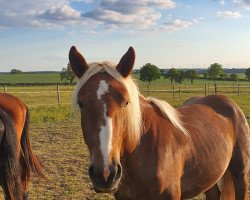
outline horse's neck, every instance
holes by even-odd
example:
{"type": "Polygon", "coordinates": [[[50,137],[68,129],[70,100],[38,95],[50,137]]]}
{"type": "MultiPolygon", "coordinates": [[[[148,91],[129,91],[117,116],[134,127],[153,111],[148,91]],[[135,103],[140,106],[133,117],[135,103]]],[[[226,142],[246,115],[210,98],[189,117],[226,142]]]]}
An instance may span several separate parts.
{"type": "Polygon", "coordinates": [[[154,105],[153,105],[144,98],[142,97],[141,96],[140,101],[142,117],[142,128],[143,126],[142,132],[142,136],[145,133],[149,133],[150,131],[155,130],[155,127],[160,125],[158,123],[158,118],[154,105]]]}
{"type": "Polygon", "coordinates": [[[167,137],[176,138],[177,140],[181,140],[185,141],[187,140],[187,136],[182,132],[174,126],[170,119],[165,116],[163,116],[161,112],[157,106],[155,104],[151,103],[146,99],[142,97],[140,100],[141,105],[142,121],[142,128],[143,126],[142,132],[142,136],[146,133],[153,134],[156,138],[167,137]]]}

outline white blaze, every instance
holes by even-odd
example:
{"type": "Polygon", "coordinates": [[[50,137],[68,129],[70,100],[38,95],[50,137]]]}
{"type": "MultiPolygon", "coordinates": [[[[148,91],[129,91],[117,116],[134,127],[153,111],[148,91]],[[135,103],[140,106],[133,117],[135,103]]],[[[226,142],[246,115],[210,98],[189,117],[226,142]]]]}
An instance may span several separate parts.
{"type": "Polygon", "coordinates": [[[100,101],[103,94],[104,95],[108,90],[108,85],[105,80],[101,80],[99,84],[99,87],[97,91],[97,97],[100,101]]]}
{"type": "MultiPolygon", "coordinates": [[[[111,142],[112,140],[112,120],[111,118],[107,116],[107,107],[105,103],[103,103],[103,107],[104,123],[105,125],[100,126],[101,130],[99,134],[100,138],[100,149],[102,153],[104,164],[104,165],[108,164],[108,156],[111,150],[112,146],[111,142]]],[[[99,87],[97,91],[97,96],[98,100],[101,100],[102,96],[108,91],[108,85],[105,80],[101,80],[99,84],[99,87]]]]}

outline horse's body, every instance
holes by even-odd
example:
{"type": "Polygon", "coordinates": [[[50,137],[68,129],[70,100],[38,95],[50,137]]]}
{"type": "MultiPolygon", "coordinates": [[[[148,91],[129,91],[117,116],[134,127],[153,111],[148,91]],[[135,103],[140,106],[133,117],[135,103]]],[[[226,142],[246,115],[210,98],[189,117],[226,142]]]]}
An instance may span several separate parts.
{"type": "Polygon", "coordinates": [[[136,86],[129,76],[133,67],[135,56],[134,50],[130,48],[115,68],[108,63],[95,63],[88,65],[76,48],[72,47],[69,56],[71,65],[74,72],[80,79],[74,95],[74,104],[80,107],[82,127],[85,141],[89,149],[91,160],[89,171],[89,175],[97,192],[113,192],[117,200],[164,200],[169,199],[174,200],[191,198],[205,192],[207,199],[225,199],[248,200],[248,180],[250,165],[250,133],[247,121],[243,113],[235,103],[224,96],[217,96],[197,97],[189,100],[176,110],[167,103],[153,98],[145,98],[139,94],[136,86]],[[221,192],[216,184],[221,179],[223,183],[221,192]]]}
{"type": "Polygon", "coordinates": [[[27,188],[30,177],[32,171],[40,176],[44,176],[42,171],[42,167],[40,162],[32,150],[29,138],[28,128],[29,124],[29,113],[27,108],[23,102],[19,99],[8,94],[0,93],[0,160],[0,184],[3,189],[6,200],[19,200],[26,199],[28,195],[24,192],[27,188]]]}
{"type": "MultiPolygon", "coordinates": [[[[237,191],[238,199],[248,199],[247,193],[248,189],[248,180],[250,141],[249,142],[250,135],[247,123],[242,112],[236,104],[224,96],[209,96],[201,98],[194,98],[186,102],[178,109],[183,117],[182,120],[190,134],[192,140],[187,140],[185,136],[171,124],[169,120],[163,117],[155,105],[142,98],[142,111],[143,115],[146,119],[144,122],[146,127],[142,135],[140,144],[134,152],[125,154],[121,159],[124,167],[125,176],[121,181],[121,185],[116,194],[117,199],[181,199],[191,198],[207,190],[211,187],[222,177],[227,169],[233,175],[235,183],[238,188],[237,191]]],[[[235,191],[224,191],[228,193],[235,191]]]]}

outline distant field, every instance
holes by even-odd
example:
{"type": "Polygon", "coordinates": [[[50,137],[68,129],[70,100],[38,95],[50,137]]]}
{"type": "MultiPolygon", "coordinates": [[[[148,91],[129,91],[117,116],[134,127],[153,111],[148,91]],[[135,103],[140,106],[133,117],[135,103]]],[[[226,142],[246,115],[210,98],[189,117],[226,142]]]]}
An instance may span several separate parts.
{"type": "Polygon", "coordinates": [[[60,74],[58,73],[23,73],[21,74],[0,74],[0,83],[10,83],[14,84],[19,83],[62,83],[62,81],[60,79],[60,74]]]}
{"type": "MultiPolygon", "coordinates": [[[[66,81],[61,81],[60,77],[60,73],[59,72],[57,73],[32,73],[12,74],[1,74],[0,72],[0,84],[3,83],[17,84],[18,83],[59,83],[63,83],[66,81]]],[[[152,82],[152,84],[163,83],[170,83],[170,81],[161,77],[161,78],[157,80],[152,82]]],[[[209,82],[213,83],[213,80],[196,79],[194,82],[202,83],[209,82]]],[[[246,78],[244,74],[239,74],[240,78],[243,79],[239,82],[241,83],[246,82],[248,81],[241,81],[246,78]]],[[[133,77],[138,80],[139,78],[139,74],[133,74],[133,77]]],[[[190,84],[190,81],[186,79],[182,84],[190,84]]],[[[220,82],[233,82],[231,81],[217,81],[220,82]]]]}

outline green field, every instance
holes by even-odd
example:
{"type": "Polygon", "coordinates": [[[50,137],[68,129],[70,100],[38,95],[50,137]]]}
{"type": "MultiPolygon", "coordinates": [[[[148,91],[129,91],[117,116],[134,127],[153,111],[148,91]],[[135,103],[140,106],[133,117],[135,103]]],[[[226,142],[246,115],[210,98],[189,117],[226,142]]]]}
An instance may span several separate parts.
{"type": "Polygon", "coordinates": [[[58,73],[23,73],[21,74],[0,74],[0,83],[9,83],[13,84],[20,83],[62,83],[61,79],[60,78],[60,74],[58,73]]]}
{"type": "MultiPolygon", "coordinates": [[[[109,195],[97,194],[91,190],[91,183],[88,177],[87,171],[89,162],[89,156],[86,146],[83,141],[82,132],[78,121],[74,121],[74,117],[72,111],[70,103],[74,86],[59,86],[61,103],[58,105],[57,86],[47,86],[17,87],[7,86],[7,92],[21,98],[28,106],[31,113],[31,129],[30,131],[32,143],[35,150],[44,164],[46,173],[49,181],[39,180],[33,176],[29,191],[31,200],[60,199],[66,200],[70,199],[105,200],[111,200],[114,198],[109,195]]],[[[162,79],[151,83],[149,95],[166,100],[174,106],[179,106],[187,99],[193,96],[204,95],[204,84],[209,82],[202,80],[195,80],[193,85],[187,81],[180,85],[181,91],[181,95],[179,92],[179,85],[175,85],[175,96],[173,95],[172,86],[169,80],[162,79]]],[[[250,82],[240,82],[240,92],[238,97],[238,83],[226,82],[217,82],[219,94],[226,94],[238,103],[244,112],[250,123],[250,82]]],[[[149,92],[145,91],[147,87],[145,83],[138,82],[138,85],[144,95],[147,96],[149,92]]],[[[212,80],[209,83],[209,94],[214,93],[214,84],[212,80]]],[[[0,87],[0,91],[4,91],[4,87],[0,87]]],[[[198,199],[204,199],[201,195],[198,199]]],[[[4,198],[0,194],[0,199],[4,198]]]]}

